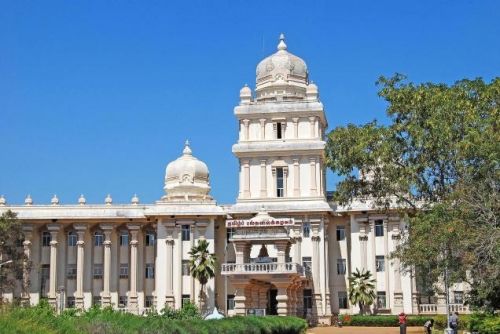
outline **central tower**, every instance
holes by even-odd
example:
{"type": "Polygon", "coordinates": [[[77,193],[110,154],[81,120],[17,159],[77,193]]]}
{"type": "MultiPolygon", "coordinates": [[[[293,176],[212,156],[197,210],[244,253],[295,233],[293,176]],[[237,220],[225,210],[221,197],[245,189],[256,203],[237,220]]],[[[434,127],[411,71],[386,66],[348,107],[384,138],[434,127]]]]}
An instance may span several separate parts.
{"type": "Polygon", "coordinates": [[[255,95],[247,85],[240,90],[240,104],[234,108],[234,112],[239,122],[239,139],[237,144],[233,145],[233,152],[240,161],[238,204],[247,206],[251,203],[256,203],[255,209],[259,208],[263,201],[272,206],[272,202],[318,200],[325,201],[324,151],[325,144],[324,136],[327,125],[323,105],[319,100],[318,87],[310,81],[306,63],[300,58],[289,52],[282,33],[276,52],[260,62],[256,70],[256,84],[255,95]]]}

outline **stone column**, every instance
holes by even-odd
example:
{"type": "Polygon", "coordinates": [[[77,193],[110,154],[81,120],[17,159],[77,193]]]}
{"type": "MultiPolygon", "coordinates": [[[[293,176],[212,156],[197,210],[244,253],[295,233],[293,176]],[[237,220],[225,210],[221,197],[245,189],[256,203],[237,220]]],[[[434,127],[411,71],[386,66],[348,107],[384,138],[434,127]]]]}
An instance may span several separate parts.
{"type": "MultiPolygon", "coordinates": [[[[394,305],[393,309],[394,313],[398,314],[404,310],[403,302],[403,294],[401,288],[400,260],[396,257],[394,260],[394,305]]],[[[398,233],[393,233],[392,238],[395,248],[397,248],[400,240],[400,236],[398,231],[398,233]]]]}
{"type": "Polygon", "coordinates": [[[104,249],[103,259],[104,257],[103,266],[104,266],[103,271],[103,291],[101,297],[101,302],[103,307],[111,306],[110,284],[111,262],[111,235],[113,227],[112,225],[106,225],[108,224],[100,226],[103,231],[105,239],[103,243],[104,249]]]}
{"type": "Polygon", "coordinates": [[[83,281],[84,269],[84,247],[85,243],[84,239],[85,237],[85,233],[87,226],[82,224],[83,225],[75,225],[74,227],[76,231],[78,239],[77,244],[77,271],[76,280],[75,303],[75,307],[79,309],[84,309],[83,281]]]}
{"type": "Polygon", "coordinates": [[[299,135],[298,137],[298,124],[299,118],[297,117],[293,118],[292,119],[294,126],[294,138],[297,139],[298,139],[299,135]]]}
{"type": "Polygon", "coordinates": [[[375,222],[372,218],[369,221],[369,238],[371,246],[371,253],[369,266],[371,271],[374,276],[376,276],[376,263],[375,259],[376,255],[375,234],[375,222]]]}
{"type": "Polygon", "coordinates": [[[260,163],[260,168],[261,166],[260,172],[260,176],[261,180],[260,185],[260,194],[261,198],[263,198],[267,197],[267,181],[266,164],[266,160],[261,160],[260,163]]]}
{"type": "Polygon", "coordinates": [[[277,262],[278,264],[282,264],[286,262],[286,252],[288,245],[288,241],[278,241],[274,243],[277,250],[277,262]]]}
{"type": "Polygon", "coordinates": [[[247,246],[246,242],[242,241],[236,241],[232,243],[234,243],[236,256],[235,263],[238,264],[243,264],[245,261],[245,253],[247,246]]]}
{"type": "Polygon", "coordinates": [[[23,231],[25,238],[23,245],[24,250],[23,273],[22,292],[21,297],[23,305],[28,306],[30,305],[30,288],[31,260],[32,234],[33,228],[32,224],[23,224],[23,231]]]}
{"type": "Polygon", "coordinates": [[[249,122],[251,122],[247,119],[245,119],[241,122],[243,122],[244,128],[244,140],[247,141],[249,140],[249,122]]]}
{"type": "Polygon", "coordinates": [[[57,239],[58,233],[60,226],[56,224],[51,224],[47,226],[51,235],[50,250],[50,264],[49,281],[50,281],[48,297],[49,303],[55,308],[57,308],[57,249],[58,243],[57,239]]]}
{"type": "Polygon", "coordinates": [[[294,158],[293,161],[294,170],[293,174],[294,180],[294,187],[293,194],[295,197],[299,197],[300,195],[300,169],[299,160],[298,158],[294,158]]]}
{"type": "Polygon", "coordinates": [[[260,138],[261,140],[265,140],[265,125],[266,119],[261,119],[259,120],[260,122],[260,138]]]}
{"type": "Polygon", "coordinates": [[[315,116],[311,116],[310,118],[309,116],[310,126],[310,138],[314,138],[316,137],[315,124],[316,118],[315,116]]]}
{"type": "Polygon", "coordinates": [[[316,170],[316,158],[310,158],[310,188],[311,196],[313,196],[317,195],[317,189],[316,170]]]}
{"type": "Polygon", "coordinates": [[[300,231],[295,231],[295,238],[294,257],[294,262],[299,264],[302,265],[301,248],[302,237],[300,235],[300,231]]]}
{"type": "Polygon", "coordinates": [[[242,316],[246,315],[246,299],[245,290],[247,283],[239,282],[233,282],[233,286],[235,290],[235,299],[234,297],[235,305],[235,311],[236,315],[240,315],[242,316]]]}
{"type": "Polygon", "coordinates": [[[288,298],[287,289],[289,285],[289,282],[275,282],[275,286],[277,287],[277,298],[276,296],[277,304],[277,312],[279,316],[287,316],[288,314],[288,298]]]}
{"type": "Polygon", "coordinates": [[[312,265],[313,287],[313,296],[314,300],[313,311],[313,316],[317,319],[318,315],[322,313],[322,295],[320,289],[320,262],[319,264],[320,256],[320,243],[321,239],[319,235],[319,226],[315,225],[311,225],[312,231],[313,229],[313,234],[311,238],[312,242],[312,265]]]}
{"type": "MultiPolygon", "coordinates": [[[[360,230],[359,234],[360,250],[360,254],[361,258],[360,260],[361,264],[361,268],[359,269],[368,269],[367,262],[367,244],[368,240],[367,227],[365,223],[359,222],[358,221],[360,230]]],[[[374,274],[376,273],[371,273],[374,274]]]]}
{"type": "Polygon", "coordinates": [[[166,304],[171,308],[175,308],[175,300],[173,282],[173,267],[174,263],[173,256],[174,241],[173,234],[175,227],[175,222],[169,222],[164,224],[167,233],[166,240],[166,262],[165,264],[167,269],[166,280],[166,304]]]}
{"type": "Polygon", "coordinates": [[[137,268],[138,258],[137,254],[138,240],[137,238],[139,229],[139,225],[128,225],[130,232],[131,238],[130,245],[131,249],[130,258],[130,289],[128,298],[128,302],[129,312],[137,314],[138,312],[138,306],[137,283],[137,278],[139,273],[137,268]]]}
{"type": "Polygon", "coordinates": [[[243,198],[250,198],[250,167],[249,165],[250,161],[248,160],[242,160],[243,172],[243,198]]]}

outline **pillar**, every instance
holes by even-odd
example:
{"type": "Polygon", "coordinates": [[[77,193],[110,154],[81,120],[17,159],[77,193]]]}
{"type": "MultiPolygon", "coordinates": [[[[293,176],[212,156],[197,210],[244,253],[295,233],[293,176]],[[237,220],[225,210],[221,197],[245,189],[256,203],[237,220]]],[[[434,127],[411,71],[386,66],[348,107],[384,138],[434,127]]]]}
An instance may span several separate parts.
{"type": "Polygon", "coordinates": [[[298,139],[299,135],[298,137],[298,124],[299,118],[297,117],[296,117],[292,118],[292,119],[294,127],[294,138],[297,139],[298,139]]]}
{"type": "Polygon", "coordinates": [[[267,185],[266,160],[261,160],[260,163],[260,176],[261,180],[260,185],[260,194],[261,198],[263,198],[267,197],[267,185]]]}
{"type": "Polygon", "coordinates": [[[300,169],[299,160],[298,158],[294,158],[293,160],[294,174],[294,183],[293,194],[295,197],[299,197],[300,195],[300,169]]]}
{"type": "Polygon", "coordinates": [[[57,237],[60,226],[55,224],[48,225],[48,229],[51,235],[50,250],[50,260],[49,283],[50,281],[48,298],[50,305],[57,309],[57,248],[58,244],[57,237]]]}
{"type": "Polygon", "coordinates": [[[243,139],[246,141],[250,140],[249,139],[249,122],[251,122],[247,119],[245,119],[241,122],[243,122],[244,128],[244,134],[243,139]]]}
{"type": "MultiPolygon", "coordinates": [[[[394,260],[394,268],[393,266],[394,274],[394,304],[393,309],[394,313],[398,314],[403,311],[404,307],[403,302],[403,295],[401,287],[400,261],[397,257],[394,260]]],[[[400,237],[399,233],[393,233],[392,238],[395,248],[399,246],[400,237]]]]}
{"type": "Polygon", "coordinates": [[[138,274],[139,274],[137,265],[138,259],[137,251],[138,245],[138,239],[137,239],[139,227],[138,225],[129,225],[128,227],[130,231],[131,239],[130,244],[131,248],[130,259],[130,289],[128,299],[128,303],[129,311],[136,314],[138,313],[138,306],[137,283],[138,274]]]}
{"type": "Polygon", "coordinates": [[[84,309],[83,281],[84,269],[84,247],[85,243],[84,239],[87,226],[82,224],[83,225],[75,225],[74,228],[75,228],[78,240],[77,241],[77,271],[76,280],[75,303],[75,307],[79,309],[84,309]]]}
{"type": "Polygon", "coordinates": [[[23,245],[24,254],[23,265],[23,273],[22,292],[21,297],[23,305],[28,306],[30,305],[30,290],[31,258],[32,236],[33,226],[30,224],[24,224],[23,227],[23,231],[25,238],[23,245]]]}
{"type": "Polygon", "coordinates": [[[261,140],[265,140],[265,125],[266,119],[261,119],[259,120],[260,124],[260,138],[261,140]]]}
{"type": "Polygon", "coordinates": [[[310,138],[314,138],[316,137],[315,130],[315,124],[316,118],[315,116],[311,116],[310,118],[309,116],[310,126],[310,138]]]}
{"type": "Polygon", "coordinates": [[[238,315],[242,316],[246,315],[246,299],[245,290],[247,283],[233,282],[233,284],[232,284],[235,289],[235,299],[234,297],[235,305],[235,311],[236,315],[238,315]]]}
{"type": "Polygon", "coordinates": [[[166,302],[167,306],[171,308],[175,308],[175,302],[173,282],[173,265],[174,267],[173,255],[174,241],[173,234],[175,226],[174,221],[169,223],[165,223],[167,233],[166,242],[166,262],[165,264],[167,269],[166,278],[166,302]]]}
{"type": "Polygon", "coordinates": [[[104,260],[103,267],[104,265],[103,272],[103,289],[101,297],[101,302],[103,307],[111,306],[110,284],[111,264],[111,235],[113,227],[112,225],[101,225],[101,228],[103,231],[105,239],[103,243],[104,249],[104,255],[103,253],[104,260]]]}
{"type": "Polygon", "coordinates": [[[322,296],[320,286],[320,257],[320,243],[321,239],[318,234],[319,227],[315,225],[312,225],[313,235],[311,238],[312,242],[312,265],[313,287],[313,296],[314,300],[313,311],[313,316],[317,319],[318,315],[322,313],[322,296]]]}
{"type": "Polygon", "coordinates": [[[244,160],[242,161],[243,173],[243,198],[250,198],[250,167],[249,165],[250,161],[248,160],[244,160]]]}
{"type": "Polygon", "coordinates": [[[288,298],[287,289],[289,285],[289,282],[276,282],[275,284],[277,288],[277,298],[276,296],[277,304],[277,312],[279,316],[287,316],[288,314],[288,298]]]}
{"type": "Polygon", "coordinates": [[[316,158],[310,158],[310,188],[311,196],[313,196],[317,195],[317,191],[316,168],[316,158]]]}

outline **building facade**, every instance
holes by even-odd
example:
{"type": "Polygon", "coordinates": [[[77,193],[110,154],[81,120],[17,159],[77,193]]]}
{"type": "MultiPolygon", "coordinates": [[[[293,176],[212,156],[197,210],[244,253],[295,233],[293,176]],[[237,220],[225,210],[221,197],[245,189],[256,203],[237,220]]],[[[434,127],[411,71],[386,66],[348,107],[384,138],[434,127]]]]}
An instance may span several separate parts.
{"type": "MultiPolygon", "coordinates": [[[[207,240],[218,261],[217,276],[206,285],[208,311],[216,307],[228,315],[263,314],[296,315],[309,318],[312,322],[329,323],[333,313],[357,313],[357,308],[348,301],[348,276],[358,268],[370,270],[376,280],[377,299],[372,311],[391,314],[445,313],[444,296],[422,296],[417,277],[401,270],[397,260],[387,258],[396,247],[407,224],[401,215],[376,212],[368,203],[354,203],[349,207],[340,207],[327,198],[325,158],[324,152],[327,121],[316,85],[310,81],[306,62],[289,52],[282,35],[276,52],[258,63],[255,92],[245,85],[240,91],[240,103],[233,109],[240,126],[238,139],[232,150],[239,163],[239,194],[235,204],[220,206],[210,195],[209,171],[206,164],[194,157],[190,145],[186,142],[182,155],[167,166],[164,185],[165,195],[155,203],[143,205],[135,195],[129,204],[115,204],[108,194],[104,204],[87,204],[83,194],[75,205],[60,205],[56,195],[48,205],[36,205],[29,195],[23,205],[12,205],[0,196],[0,213],[12,209],[22,221],[26,239],[22,246],[33,265],[15,289],[5,294],[8,299],[18,298],[35,305],[44,297],[55,306],[89,308],[95,303],[140,314],[149,309],[179,308],[188,301],[197,302],[200,294],[200,284],[190,276],[188,251],[201,240],[207,240]]],[[[453,308],[459,311],[468,311],[463,304],[463,287],[459,283],[451,288],[453,308]]]]}

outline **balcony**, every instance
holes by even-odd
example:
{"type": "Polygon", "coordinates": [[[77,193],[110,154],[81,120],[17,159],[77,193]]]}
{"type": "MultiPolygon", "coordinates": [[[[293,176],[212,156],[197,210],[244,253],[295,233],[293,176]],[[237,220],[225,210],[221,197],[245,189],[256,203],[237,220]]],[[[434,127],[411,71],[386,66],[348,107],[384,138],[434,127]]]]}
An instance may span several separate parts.
{"type": "Polygon", "coordinates": [[[304,276],[304,271],[303,267],[299,264],[290,262],[288,263],[278,263],[273,262],[269,263],[242,263],[244,264],[228,263],[222,264],[221,271],[222,275],[236,275],[241,274],[245,275],[252,274],[250,275],[263,274],[295,274],[300,276],[304,276]]]}

